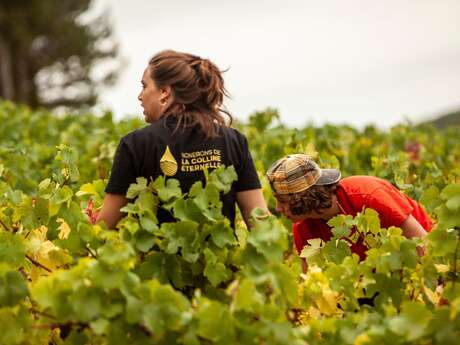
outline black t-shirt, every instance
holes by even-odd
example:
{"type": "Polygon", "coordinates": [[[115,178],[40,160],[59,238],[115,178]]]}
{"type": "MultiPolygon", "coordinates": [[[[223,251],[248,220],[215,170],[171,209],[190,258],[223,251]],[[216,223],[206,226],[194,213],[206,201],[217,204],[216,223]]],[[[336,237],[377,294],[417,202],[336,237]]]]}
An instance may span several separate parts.
{"type": "MultiPolygon", "coordinates": [[[[262,188],[250,154],[246,138],[236,130],[228,127],[219,126],[219,137],[211,139],[206,139],[198,127],[175,130],[177,121],[172,117],[161,118],[148,126],[134,131],[123,137],[120,142],[115,155],[109,182],[105,190],[108,193],[125,195],[131,183],[135,183],[137,177],[144,177],[148,180],[155,179],[161,175],[179,180],[183,193],[188,192],[191,186],[197,181],[206,181],[203,171],[206,166],[209,172],[221,165],[229,166],[233,165],[239,178],[232,186],[231,191],[222,198],[223,205],[222,212],[234,225],[236,192],[262,188]]],[[[160,223],[173,220],[169,214],[160,208],[157,215],[160,223]]]]}

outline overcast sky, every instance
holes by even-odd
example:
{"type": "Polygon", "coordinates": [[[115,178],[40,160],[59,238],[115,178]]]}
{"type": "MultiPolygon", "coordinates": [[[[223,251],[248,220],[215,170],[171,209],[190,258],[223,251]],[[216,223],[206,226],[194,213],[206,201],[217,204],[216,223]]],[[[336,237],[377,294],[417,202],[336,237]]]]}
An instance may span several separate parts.
{"type": "Polygon", "coordinates": [[[292,126],[301,126],[309,122],[319,125],[326,123],[347,123],[360,127],[366,123],[376,123],[384,128],[409,119],[414,121],[453,109],[460,109],[460,0],[345,0],[224,1],[216,0],[193,1],[181,0],[158,1],[140,0],[96,0],[94,12],[108,10],[120,45],[120,54],[128,61],[115,87],[102,92],[100,105],[113,109],[117,120],[128,114],[141,116],[141,110],[137,96],[140,90],[140,78],[150,56],[161,50],[170,49],[189,52],[212,60],[222,69],[230,68],[224,75],[226,85],[232,97],[226,104],[235,117],[244,121],[251,112],[270,106],[279,109],[283,122],[292,126]]]}

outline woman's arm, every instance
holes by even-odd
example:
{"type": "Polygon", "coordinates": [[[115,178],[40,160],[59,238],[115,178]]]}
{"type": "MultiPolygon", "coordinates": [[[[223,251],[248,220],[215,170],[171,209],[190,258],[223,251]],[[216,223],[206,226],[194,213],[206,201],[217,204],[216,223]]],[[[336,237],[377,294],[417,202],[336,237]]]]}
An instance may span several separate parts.
{"type": "Polygon", "coordinates": [[[236,193],[236,198],[238,206],[241,212],[248,229],[252,227],[252,224],[250,220],[250,214],[254,208],[260,208],[265,211],[269,214],[268,208],[265,201],[263,196],[262,189],[254,189],[252,190],[242,191],[236,193]]]}
{"type": "Polygon", "coordinates": [[[114,229],[118,222],[123,216],[123,213],[119,210],[123,207],[128,203],[128,199],[124,195],[118,194],[113,194],[107,193],[104,198],[102,207],[100,212],[97,217],[96,222],[103,220],[109,229],[114,229]]]}

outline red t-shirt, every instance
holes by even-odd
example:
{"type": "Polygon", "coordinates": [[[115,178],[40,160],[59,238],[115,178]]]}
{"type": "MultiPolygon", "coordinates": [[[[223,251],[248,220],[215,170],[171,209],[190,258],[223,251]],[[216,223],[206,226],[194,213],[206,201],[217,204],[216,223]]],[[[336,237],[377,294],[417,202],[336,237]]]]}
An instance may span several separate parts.
{"type": "MultiPolygon", "coordinates": [[[[338,183],[337,190],[337,198],[345,213],[345,214],[354,216],[365,208],[371,208],[378,212],[382,228],[387,228],[391,226],[400,226],[410,214],[417,220],[426,231],[430,231],[432,227],[432,222],[428,215],[421,205],[401,192],[388,181],[372,176],[352,176],[343,179],[338,183]]],[[[320,219],[312,219],[308,218],[293,225],[293,234],[296,248],[299,254],[309,239],[319,238],[328,241],[332,236],[331,228],[327,225],[327,221],[320,219]]],[[[359,240],[357,244],[352,244],[351,250],[363,259],[368,248],[359,240]]]]}

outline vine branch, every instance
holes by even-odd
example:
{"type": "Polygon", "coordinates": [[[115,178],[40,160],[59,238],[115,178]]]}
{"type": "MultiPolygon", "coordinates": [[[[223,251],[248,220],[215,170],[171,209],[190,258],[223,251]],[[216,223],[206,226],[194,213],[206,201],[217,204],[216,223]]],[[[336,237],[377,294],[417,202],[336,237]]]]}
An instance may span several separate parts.
{"type": "Polygon", "coordinates": [[[6,231],[13,232],[7,225],[6,227],[6,225],[0,218],[0,223],[4,228],[6,231]]]}
{"type": "Polygon", "coordinates": [[[85,247],[87,251],[90,255],[91,256],[95,259],[97,259],[97,255],[94,253],[93,252],[89,247],[88,245],[85,247]]]}
{"type": "Polygon", "coordinates": [[[41,311],[34,308],[31,308],[30,311],[34,314],[39,315],[52,319],[56,319],[56,317],[54,316],[41,311]]]}
{"type": "Polygon", "coordinates": [[[28,260],[33,264],[38,267],[42,268],[43,269],[50,273],[52,273],[52,270],[51,270],[37,261],[33,259],[28,255],[27,254],[25,255],[28,260]]]}

